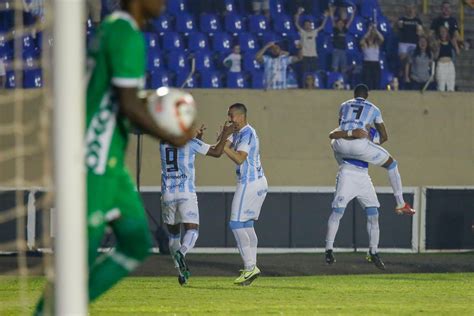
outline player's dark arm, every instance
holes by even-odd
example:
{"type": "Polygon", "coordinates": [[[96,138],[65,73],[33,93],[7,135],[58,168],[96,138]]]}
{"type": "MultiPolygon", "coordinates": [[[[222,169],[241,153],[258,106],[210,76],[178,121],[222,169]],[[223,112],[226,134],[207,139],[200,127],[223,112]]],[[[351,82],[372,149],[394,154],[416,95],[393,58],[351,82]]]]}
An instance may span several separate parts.
{"type": "Polygon", "coordinates": [[[350,131],[343,131],[338,128],[330,132],[329,137],[331,139],[342,139],[340,138],[348,139],[352,139],[367,138],[368,134],[366,130],[364,129],[357,129],[350,131]]]}
{"type": "Polygon", "coordinates": [[[385,127],[383,123],[375,123],[375,127],[379,133],[380,137],[380,144],[382,144],[388,140],[388,135],[385,127]]]}
{"type": "Polygon", "coordinates": [[[247,159],[248,153],[247,153],[243,151],[236,151],[231,148],[230,147],[230,142],[228,141],[227,140],[226,145],[224,148],[224,151],[229,158],[234,162],[239,165],[240,165],[247,159]]]}
{"type": "Polygon", "coordinates": [[[148,112],[144,100],[137,97],[137,88],[120,88],[116,87],[120,108],[120,112],[124,115],[135,125],[143,131],[158,139],[164,140],[178,147],[185,145],[190,138],[190,135],[186,135],[182,137],[176,137],[171,135],[156,125],[156,124],[148,112]]]}
{"type": "Polygon", "coordinates": [[[227,138],[232,134],[234,129],[232,123],[231,125],[225,124],[223,127],[221,132],[218,138],[218,143],[210,147],[209,152],[208,150],[207,156],[215,157],[216,158],[220,158],[224,152],[224,149],[227,142],[227,138]]]}

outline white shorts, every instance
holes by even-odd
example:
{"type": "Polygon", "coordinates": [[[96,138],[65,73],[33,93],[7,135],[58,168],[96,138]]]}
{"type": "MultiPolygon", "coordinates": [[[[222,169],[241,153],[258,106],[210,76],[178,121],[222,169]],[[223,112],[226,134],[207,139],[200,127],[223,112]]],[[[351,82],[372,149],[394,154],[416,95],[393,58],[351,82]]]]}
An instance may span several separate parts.
{"type": "Polygon", "coordinates": [[[399,43],[398,46],[398,54],[410,54],[415,50],[417,45],[412,43],[399,43]]]}
{"type": "Polygon", "coordinates": [[[372,182],[367,169],[359,168],[344,162],[339,168],[336,180],[336,190],[332,204],[332,208],[345,208],[352,199],[357,198],[360,204],[364,209],[370,207],[380,207],[380,205],[372,182]]]}
{"type": "Polygon", "coordinates": [[[262,206],[268,190],[267,178],[263,177],[252,182],[245,184],[238,184],[233,198],[230,221],[234,221],[245,222],[251,220],[258,220],[262,206]]]}
{"type": "Polygon", "coordinates": [[[390,154],[384,148],[379,145],[375,144],[367,139],[357,139],[353,140],[339,139],[331,141],[331,145],[334,151],[339,164],[340,164],[340,158],[346,158],[355,159],[367,162],[374,165],[381,166],[390,158],[390,154]]]}
{"type": "Polygon", "coordinates": [[[196,193],[184,192],[177,192],[175,193],[164,193],[161,198],[162,210],[162,218],[164,223],[170,225],[174,225],[182,223],[186,223],[199,224],[199,213],[197,197],[196,193]]]}

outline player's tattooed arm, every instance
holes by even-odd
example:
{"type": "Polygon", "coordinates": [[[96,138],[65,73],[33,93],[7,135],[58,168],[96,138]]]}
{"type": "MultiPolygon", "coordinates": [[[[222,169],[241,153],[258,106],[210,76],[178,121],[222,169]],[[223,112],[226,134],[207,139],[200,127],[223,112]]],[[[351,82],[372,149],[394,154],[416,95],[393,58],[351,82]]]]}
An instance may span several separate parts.
{"type": "Polygon", "coordinates": [[[160,127],[158,127],[148,112],[145,102],[141,99],[138,96],[137,88],[120,88],[116,88],[119,101],[120,111],[126,117],[136,126],[144,132],[158,139],[164,140],[175,146],[179,147],[185,145],[193,136],[190,132],[185,135],[180,137],[172,136],[160,127]]]}
{"type": "Polygon", "coordinates": [[[218,143],[210,147],[210,148],[207,154],[209,156],[217,158],[221,157],[224,152],[225,144],[226,146],[227,138],[233,133],[234,129],[234,128],[233,124],[230,124],[226,122],[223,127],[221,132],[218,138],[218,143]]]}
{"type": "Polygon", "coordinates": [[[357,129],[349,131],[345,131],[341,130],[337,127],[336,129],[330,132],[329,137],[331,139],[342,139],[340,138],[349,139],[353,139],[368,138],[368,132],[364,129],[357,129]]]}
{"type": "Polygon", "coordinates": [[[382,144],[388,140],[388,135],[385,127],[383,123],[375,123],[375,127],[379,133],[380,137],[380,144],[382,144]]]}

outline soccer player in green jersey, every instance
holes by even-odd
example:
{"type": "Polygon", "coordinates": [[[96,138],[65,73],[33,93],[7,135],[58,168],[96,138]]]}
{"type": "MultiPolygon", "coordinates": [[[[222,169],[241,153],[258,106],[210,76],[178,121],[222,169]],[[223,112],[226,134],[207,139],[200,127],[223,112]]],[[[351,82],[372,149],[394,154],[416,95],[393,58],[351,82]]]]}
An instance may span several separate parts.
{"type": "MultiPolygon", "coordinates": [[[[136,268],[148,256],[151,240],[148,225],[142,202],[125,165],[125,155],[131,123],[156,138],[164,140],[176,146],[183,146],[193,135],[188,135],[178,138],[169,136],[166,132],[158,127],[148,113],[144,101],[137,96],[144,84],[146,52],[144,39],[140,29],[148,19],[159,16],[165,0],[122,0],[122,11],[115,12],[106,18],[100,26],[88,54],[88,65],[91,69],[87,90],[86,142],[87,196],[88,264],[89,268],[89,300],[93,301],[136,268]],[[109,253],[98,256],[97,251],[107,226],[111,227],[117,239],[117,247],[109,253]]],[[[37,307],[37,314],[43,314],[44,301],[42,297],[37,307]]]]}

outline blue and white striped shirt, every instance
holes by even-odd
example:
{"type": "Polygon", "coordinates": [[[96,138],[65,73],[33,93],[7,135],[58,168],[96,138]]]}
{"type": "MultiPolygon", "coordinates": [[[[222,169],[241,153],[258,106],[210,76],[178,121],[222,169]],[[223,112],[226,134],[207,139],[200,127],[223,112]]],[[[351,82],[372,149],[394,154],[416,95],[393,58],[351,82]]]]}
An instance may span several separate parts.
{"type": "Polygon", "coordinates": [[[340,130],[346,131],[353,130],[359,128],[366,128],[367,124],[372,126],[375,122],[379,124],[383,122],[382,116],[380,111],[375,105],[368,101],[362,98],[357,98],[346,101],[341,105],[339,114],[340,122],[340,130]]]}
{"type": "Polygon", "coordinates": [[[230,136],[229,139],[232,143],[230,147],[236,151],[242,151],[247,153],[248,155],[245,161],[240,165],[236,165],[237,182],[242,184],[249,183],[261,178],[264,176],[263,168],[261,164],[260,155],[260,148],[259,139],[255,130],[248,124],[238,132],[230,136]]]}
{"type": "Polygon", "coordinates": [[[265,87],[268,89],[287,89],[287,67],[294,61],[294,57],[284,55],[274,58],[265,55],[263,57],[264,73],[265,87]]]}
{"type": "Polygon", "coordinates": [[[195,157],[196,153],[206,155],[209,150],[210,146],[198,139],[194,138],[189,141],[185,146],[178,148],[162,141],[160,147],[161,161],[162,193],[168,192],[172,193],[179,192],[196,192],[195,185],[195,157]]]}

